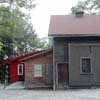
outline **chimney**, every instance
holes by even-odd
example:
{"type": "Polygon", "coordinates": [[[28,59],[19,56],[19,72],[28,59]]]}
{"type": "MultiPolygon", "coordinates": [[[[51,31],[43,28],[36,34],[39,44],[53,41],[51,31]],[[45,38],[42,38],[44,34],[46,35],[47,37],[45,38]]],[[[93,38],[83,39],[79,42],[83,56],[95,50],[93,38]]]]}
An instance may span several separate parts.
{"type": "Polygon", "coordinates": [[[75,14],[76,17],[83,17],[84,15],[84,11],[76,11],[75,14]]]}

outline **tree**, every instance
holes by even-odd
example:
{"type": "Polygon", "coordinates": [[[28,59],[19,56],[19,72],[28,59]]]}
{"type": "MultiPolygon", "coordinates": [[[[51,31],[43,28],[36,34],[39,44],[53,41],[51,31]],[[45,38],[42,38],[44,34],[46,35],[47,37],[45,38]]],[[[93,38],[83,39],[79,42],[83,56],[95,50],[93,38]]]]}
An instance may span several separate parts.
{"type": "MultiPolygon", "coordinates": [[[[29,46],[28,42],[29,38],[28,39],[29,34],[32,39],[33,39],[37,36],[34,33],[33,27],[30,21],[30,16],[26,15],[28,14],[22,13],[22,9],[20,8],[24,8],[24,10],[29,9],[31,9],[35,7],[35,4],[32,2],[35,0],[0,0],[0,62],[1,62],[13,56],[22,54],[28,52],[25,49],[27,45],[25,44],[26,42],[29,46]],[[15,48],[21,49],[20,50],[16,52],[15,48]],[[19,48],[21,47],[22,49],[19,48]],[[24,43],[24,47],[23,45],[24,43]],[[28,38],[25,38],[26,37],[28,38]]],[[[5,74],[5,69],[1,70],[1,69],[6,67],[2,67],[2,65],[0,64],[0,78],[2,75],[2,79],[6,80],[5,79],[5,77],[4,77],[6,73],[5,74]]]]}
{"type": "MultiPolygon", "coordinates": [[[[30,33],[31,37],[35,37],[33,27],[29,20],[29,17],[23,13],[17,8],[13,8],[13,10],[11,10],[9,6],[5,7],[7,6],[0,6],[0,61],[1,62],[7,59],[8,58],[13,57],[11,56],[16,56],[14,55],[15,53],[14,49],[15,47],[19,48],[18,45],[21,45],[19,46],[23,48],[18,52],[17,53],[17,54],[21,54],[20,52],[24,53],[24,48],[26,47],[22,47],[22,43],[21,41],[25,42],[24,41],[24,40],[27,41],[27,37],[25,40],[24,37],[29,35],[30,33]],[[21,39],[21,40],[19,39],[20,37],[21,39]]],[[[1,63],[0,64],[0,78],[2,75],[2,79],[5,79],[5,77],[4,77],[6,73],[4,75],[5,69],[1,69],[6,67],[1,67],[4,65],[1,65],[1,63]]]]}
{"type": "Polygon", "coordinates": [[[88,15],[95,14],[100,14],[100,0],[88,0],[84,1],[79,1],[76,6],[75,6],[71,8],[72,12],[73,13],[74,13],[79,10],[80,11],[84,11],[86,15],[87,14],[90,14],[88,15]]]}
{"type": "Polygon", "coordinates": [[[31,9],[35,7],[36,5],[34,2],[34,0],[0,0],[0,2],[1,4],[6,3],[10,5],[8,6],[14,5],[14,7],[24,8],[27,9],[31,9]]]}
{"type": "MultiPolygon", "coordinates": [[[[29,22],[28,17],[24,14],[18,9],[14,9],[14,11],[12,12],[9,7],[7,7],[1,6],[0,9],[0,35],[1,41],[0,43],[3,44],[3,48],[2,49],[4,52],[0,54],[4,56],[7,55],[8,57],[12,57],[12,56],[14,53],[14,48],[18,46],[20,43],[20,46],[22,46],[21,41],[25,42],[24,41],[24,40],[27,41],[29,34],[31,37],[35,37],[35,36],[32,24],[29,22]],[[26,37],[27,37],[27,39],[23,39],[26,37]],[[18,43],[17,44],[17,45],[14,44],[18,43]]],[[[24,49],[23,49],[18,52],[22,51],[24,53],[23,51],[24,49]]]]}
{"type": "Polygon", "coordinates": [[[10,12],[8,7],[5,7],[1,6],[0,9],[0,32],[1,44],[3,45],[2,50],[0,54],[2,54],[0,56],[5,56],[6,53],[9,57],[10,55],[8,54],[12,54],[12,48],[11,50],[12,45],[11,47],[12,42],[12,38],[13,34],[12,33],[13,23],[11,21],[10,16],[11,12],[10,12]]]}
{"type": "Polygon", "coordinates": [[[34,43],[33,43],[30,45],[35,44],[33,45],[37,44],[35,47],[35,49],[39,50],[43,50],[52,49],[52,44],[50,40],[50,39],[45,38],[47,39],[41,38],[42,39],[38,38],[35,38],[34,43]]]}
{"type": "Polygon", "coordinates": [[[24,54],[30,52],[34,50],[41,50],[51,48],[51,47],[48,43],[47,41],[39,39],[36,34],[31,23],[29,18],[23,13],[18,9],[14,8],[12,12],[9,7],[1,6],[0,9],[0,20],[1,18],[0,25],[0,32],[1,44],[3,45],[2,48],[2,53],[1,51],[0,56],[2,56],[2,58],[5,58],[5,56],[9,56],[7,57],[9,58],[13,56],[24,54]]]}

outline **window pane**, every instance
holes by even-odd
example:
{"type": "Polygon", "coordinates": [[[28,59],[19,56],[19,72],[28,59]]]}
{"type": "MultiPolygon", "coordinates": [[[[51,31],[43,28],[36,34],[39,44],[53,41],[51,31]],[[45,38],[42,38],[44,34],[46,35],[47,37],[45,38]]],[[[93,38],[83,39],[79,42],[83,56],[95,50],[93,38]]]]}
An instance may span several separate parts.
{"type": "Polygon", "coordinates": [[[19,66],[19,74],[22,73],[22,66],[19,66]]]}
{"type": "Polygon", "coordinates": [[[90,73],[91,71],[91,65],[90,58],[82,58],[82,72],[85,73],[90,73]]]}
{"type": "Polygon", "coordinates": [[[35,64],[34,67],[34,77],[41,77],[42,75],[42,64],[35,64]]]}

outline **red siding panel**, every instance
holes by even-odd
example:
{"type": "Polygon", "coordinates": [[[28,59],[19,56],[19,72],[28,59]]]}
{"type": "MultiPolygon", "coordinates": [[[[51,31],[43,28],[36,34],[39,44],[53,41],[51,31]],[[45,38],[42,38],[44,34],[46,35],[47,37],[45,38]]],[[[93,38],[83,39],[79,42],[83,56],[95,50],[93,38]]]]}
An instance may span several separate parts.
{"type": "Polygon", "coordinates": [[[12,64],[11,66],[10,75],[10,82],[13,83],[17,81],[24,81],[24,76],[25,72],[24,71],[25,67],[24,69],[25,66],[23,62],[19,61],[17,61],[17,62],[12,64]],[[18,64],[23,64],[23,75],[18,75],[18,64]]]}

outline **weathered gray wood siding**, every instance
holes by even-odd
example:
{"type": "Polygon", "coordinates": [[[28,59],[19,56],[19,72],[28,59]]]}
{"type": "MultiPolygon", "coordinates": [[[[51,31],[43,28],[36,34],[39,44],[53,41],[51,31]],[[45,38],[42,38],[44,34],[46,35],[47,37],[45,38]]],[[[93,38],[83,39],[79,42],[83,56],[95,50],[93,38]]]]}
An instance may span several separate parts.
{"type": "Polygon", "coordinates": [[[70,55],[69,60],[69,85],[72,86],[91,86],[100,85],[100,43],[70,43],[69,48],[69,57],[70,55]],[[80,71],[81,67],[81,63],[80,61],[81,57],[90,57],[91,59],[91,66],[92,70],[90,74],[81,74],[80,71]]]}
{"type": "Polygon", "coordinates": [[[94,53],[94,64],[93,62],[94,68],[94,79],[95,85],[100,85],[100,44],[96,45],[95,44],[93,49],[95,50],[93,51],[94,53]]]}
{"type": "Polygon", "coordinates": [[[57,63],[68,63],[69,69],[69,85],[72,86],[91,86],[100,85],[100,37],[54,37],[53,40],[53,75],[54,85],[55,89],[59,87],[56,86],[58,86],[58,82],[57,77],[58,79],[57,72],[58,74],[57,69],[57,63]],[[90,74],[84,74],[86,75],[80,74],[80,57],[91,57],[92,61],[92,73],[90,74]],[[91,47],[91,51],[90,49],[91,47]]]}
{"type": "Polygon", "coordinates": [[[68,63],[68,43],[64,41],[59,39],[57,41],[56,38],[54,38],[53,41],[53,76],[54,88],[57,88],[58,86],[58,78],[57,73],[58,75],[57,68],[57,64],[60,63],[68,63]]]}
{"type": "Polygon", "coordinates": [[[54,57],[55,63],[62,62],[68,62],[68,43],[64,41],[59,40],[55,40],[54,38],[53,54],[55,55],[53,55],[54,57]]]}

